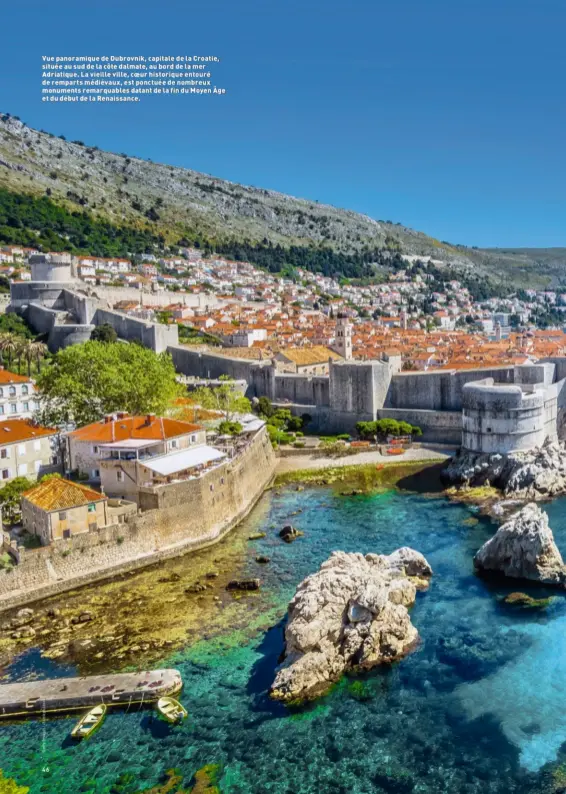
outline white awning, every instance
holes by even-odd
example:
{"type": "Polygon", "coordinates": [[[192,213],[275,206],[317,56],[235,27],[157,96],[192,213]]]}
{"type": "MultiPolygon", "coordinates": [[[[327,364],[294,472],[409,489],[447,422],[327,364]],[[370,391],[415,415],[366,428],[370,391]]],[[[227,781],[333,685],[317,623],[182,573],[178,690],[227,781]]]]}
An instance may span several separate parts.
{"type": "Polygon", "coordinates": [[[100,444],[98,446],[104,449],[138,449],[157,445],[164,442],[162,440],[142,439],[130,439],[132,438],[121,441],[117,441],[100,444]]]}
{"type": "Polygon", "coordinates": [[[205,445],[181,450],[141,462],[143,466],[158,474],[165,476],[173,474],[201,465],[222,459],[227,457],[226,454],[214,448],[205,445]]]}
{"type": "Polygon", "coordinates": [[[248,433],[249,432],[256,432],[262,428],[266,423],[262,420],[258,418],[255,418],[243,424],[242,432],[248,433]]]}

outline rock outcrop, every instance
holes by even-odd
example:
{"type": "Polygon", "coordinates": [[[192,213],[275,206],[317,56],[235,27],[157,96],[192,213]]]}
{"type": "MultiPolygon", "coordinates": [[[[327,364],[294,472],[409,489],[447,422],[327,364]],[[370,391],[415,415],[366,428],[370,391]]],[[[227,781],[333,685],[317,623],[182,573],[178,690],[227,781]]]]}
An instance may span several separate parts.
{"type": "Polygon", "coordinates": [[[566,492],[566,443],[547,441],[540,449],[506,455],[498,454],[491,455],[462,452],[450,460],[443,472],[443,479],[446,484],[478,486],[489,484],[500,489],[507,496],[528,500],[533,500],[552,497],[566,492]]]}
{"type": "Polygon", "coordinates": [[[270,694],[275,699],[287,702],[315,697],[322,693],[349,668],[368,668],[383,663],[389,663],[402,657],[414,646],[418,638],[418,632],[412,624],[407,608],[414,603],[417,589],[425,589],[432,574],[429,564],[421,554],[409,548],[401,548],[389,556],[335,552],[322,565],[320,570],[300,583],[289,606],[285,636],[286,644],[284,661],[278,669],[270,694]]]}
{"type": "Polygon", "coordinates": [[[299,537],[303,536],[305,534],[293,526],[289,524],[284,526],[279,532],[279,536],[284,542],[288,543],[292,543],[299,537]]]}
{"type": "Polygon", "coordinates": [[[524,507],[500,527],[494,536],[483,545],[474,558],[474,565],[478,570],[499,572],[510,578],[530,580],[546,584],[562,586],[566,585],[566,569],[550,528],[547,515],[533,502],[524,507]]]}

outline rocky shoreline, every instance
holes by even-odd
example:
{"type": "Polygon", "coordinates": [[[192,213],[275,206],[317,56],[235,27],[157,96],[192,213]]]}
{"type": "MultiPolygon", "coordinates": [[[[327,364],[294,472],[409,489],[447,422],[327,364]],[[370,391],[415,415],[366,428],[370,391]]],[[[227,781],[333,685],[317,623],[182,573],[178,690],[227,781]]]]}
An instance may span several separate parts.
{"type": "Polygon", "coordinates": [[[500,454],[484,454],[470,453],[462,450],[446,464],[441,476],[445,486],[461,486],[472,488],[491,486],[501,491],[506,498],[513,498],[526,501],[548,499],[566,493],[566,442],[548,441],[540,448],[525,452],[506,455],[500,454]]]}

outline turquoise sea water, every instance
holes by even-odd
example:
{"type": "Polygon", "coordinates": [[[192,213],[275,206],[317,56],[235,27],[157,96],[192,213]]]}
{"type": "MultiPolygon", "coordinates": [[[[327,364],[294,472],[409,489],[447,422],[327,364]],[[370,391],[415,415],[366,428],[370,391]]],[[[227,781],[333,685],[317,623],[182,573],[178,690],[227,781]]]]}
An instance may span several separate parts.
{"type": "MultiPolygon", "coordinates": [[[[278,623],[249,642],[236,634],[204,640],[163,661],[181,669],[185,683],[182,699],[191,717],[177,729],[152,719],[151,711],[112,713],[95,737],[76,746],[67,739],[75,718],[0,726],[0,769],[33,792],[130,794],[157,784],[166,769],[176,767],[184,774],[186,787],[195,771],[209,762],[222,764],[221,789],[226,794],[367,794],[416,792],[461,794],[561,792],[553,772],[566,758],[566,602],[561,594],[520,585],[500,586],[474,577],[472,555],[495,529],[486,518],[470,524],[471,510],[440,498],[394,492],[342,498],[323,488],[302,491],[287,490],[265,497],[271,504],[262,522],[267,538],[250,544],[247,574],[263,576],[263,596],[245,596],[278,603],[278,623]],[[426,555],[435,572],[429,591],[419,595],[411,616],[423,640],[418,650],[394,667],[343,679],[328,695],[306,707],[291,711],[266,696],[282,646],[282,624],[287,602],[299,581],[317,568],[332,550],[387,552],[408,544],[426,555]],[[556,598],[547,610],[524,610],[502,604],[500,597],[515,590],[556,598]],[[283,545],[272,525],[279,527],[297,510],[303,511],[289,519],[306,534],[292,545],[283,545]],[[124,771],[132,774],[131,782],[118,789],[115,782],[124,771]],[[254,559],[258,553],[271,557],[270,565],[259,568],[254,559]]],[[[43,661],[33,650],[15,662],[10,672],[15,679],[34,673],[47,676],[72,674],[72,669],[43,661]]],[[[566,501],[557,501],[547,507],[558,545],[566,551],[566,501]]]]}

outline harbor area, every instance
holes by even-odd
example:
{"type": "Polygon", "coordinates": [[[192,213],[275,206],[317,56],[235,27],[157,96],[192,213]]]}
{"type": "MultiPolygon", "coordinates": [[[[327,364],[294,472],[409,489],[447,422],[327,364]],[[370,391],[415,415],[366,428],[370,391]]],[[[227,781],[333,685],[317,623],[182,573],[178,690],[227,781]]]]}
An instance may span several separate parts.
{"type": "Polygon", "coordinates": [[[39,717],[49,713],[64,713],[101,704],[126,707],[132,704],[155,703],[160,697],[177,694],[182,689],[182,678],[180,672],[174,669],[156,669],[158,670],[92,676],[77,678],[63,678],[7,684],[0,686],[0,718],[39,717]]]}

